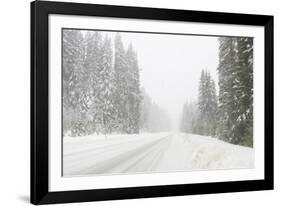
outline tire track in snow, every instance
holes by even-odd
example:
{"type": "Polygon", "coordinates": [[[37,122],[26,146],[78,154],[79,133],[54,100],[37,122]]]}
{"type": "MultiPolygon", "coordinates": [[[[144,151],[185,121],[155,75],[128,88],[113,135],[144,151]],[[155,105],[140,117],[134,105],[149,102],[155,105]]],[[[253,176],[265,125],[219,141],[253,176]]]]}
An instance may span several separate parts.
{"type": "MultiPolygon", "coordinates": [[[[126,139],[126,140],[121,142],[117,140],[111,139],[107,139],[105,136],[105,141],[106,143],[102,145],[95,145],[96,142],[92,143],[88,146],[86,148],[77,150],[71,152],[67,151],[69,152],[64,151],[64,157],[68,158],[66,157],[76,156],[80,154],[86,153],[94,151],[103,150],[107,150],[110,148],[114,149],[113,148],[124,145],[130,143],[135,143],[137,142],[142,143],[143,141],[143,139],[126,139]],[[113,141],[114,142],[111,142],[109,141],[113,141]]],[[[154,138],[153,136],[152,138],[154,138]]]]}
{"type": "Polygon", "coordinates": [[[126,168],[121,172],[129,172],[127,173],[134,172],[139,172],[153,171],[163,154],[166,150],[169,144],[171,139],[171,135],[165,137],[161,143],[156,145],[155,145],[143,153],[137,156],[139,157],[135,159],[133,163],[129,165],[130,166],[126,168]]]}
{"type": "MultiPolygon", "coordinates": [[[[151,142],[142,145],[142,146],[128,150],[120,154],[105,161],[94,164],[91,166],[79,171],[78,173],[76,170],[75,174],[83,175],[92,174],[102,174],[111,173],[115,169],[113,168],[119,167],[131,158],[135,158],[135,156],[140,154],[141,153],[145,152],[152,147],[154,148],[154,147],[158,146],[164,141],[166,137],[163,137],[163,138],[155,140],[151,142]]],[[[119,173],[121,172],[117,172],[115,173],[119,173]]]]}
{"type": "Polygon", "coordinates": [[[93,162],[101,160],[107,161],[107,159],[111,159],[113,155],[116,155],[116,151],[118,155],[118,153],[122,153],[130,149],[134,150],[138,148],[139,146],[144,144],[144,141],[151,143],[160,139],[161,141],[162,137],[157,137],[156,140],[153,137],[152,140],[148,138],[144,139],[132,140],[126,141],[119,143],[114,143],[107,146],[94,147],[91,149],[87,149],[82,152],[67,153],[69,154],[63,157],[63,174],[67,176],[76,174],[80,175],[80,171],[84,171],[85,168],[89,168],[89,164],[93,164],[88,162],[90,161],[89,160],[93,162]],[[80,169],[76,167],[79,165],[80,169]],[[108,157],[104,157],[105,154],[108,157]],[[100,157],[102,158],[97,158],[100,157]]]}

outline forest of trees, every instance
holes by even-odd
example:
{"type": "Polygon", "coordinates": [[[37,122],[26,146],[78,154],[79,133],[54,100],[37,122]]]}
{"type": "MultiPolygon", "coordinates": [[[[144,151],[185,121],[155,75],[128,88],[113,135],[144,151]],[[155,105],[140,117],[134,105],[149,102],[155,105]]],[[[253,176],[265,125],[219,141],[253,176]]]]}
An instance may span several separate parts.
{"type": "Polygon", "coordinates": [[[165,131],[169,129],[169,119],[167,114],[153,102],[144,89],[140,90],[140,71],[136,52],[130,43],[126,49],[123,43],[121,34],[117,33],[114,38],[114,42],[112,45],[112,38],[104,33],[96,31],[84,31],[67,29],[63,31],[63,71],[62,75],[63,83],[63,132],[64,136],[79,136],[93,134],[108,134],[112,133],[129,134],[136,134],[141,131],[148,132],[152,132],[165,131]]]}
{"type": "Polygon", "coordinates": [[[141,98],[137,55],[131,44],[125,50],[120,33],[116,34],[113,47],[111,42],[111,38],[99,32],[82,32],[78,30],[63,30],[63,127],[63,131],[65,135],[78,136],[96,133],[100,133],[105,134],[114,132],[125,133],[138,133],[140,128],[140,106],[141,98]]]}
{"type": "Polygon", "coordinates": [[[183,109],[182,113],[181,126],[181,131],[203,135],[212,136],[216,136],[217,126],[217,112],[218,108],[217,101],[217,97],[215,83],[210,74],[207,70],[202,70],[200,79],[199,84],[199,94],[197,103],[193,102],[189,102],[185,103],[183,109]]]}
{"type": "MultiPolygon", "coordinates": [[[[104,134],[117,133],[136,134],[140,132],[158,132],[169,131],[170,127],[169,115],[155,103],[140,84],[140,71],[137,54],[131,43],[125,47],[120,33],[116,33],[114,37],[105,32],[63,29],[63,71],[62,75],[63,101],[63,130],[64,136],[79,136],[91,134],[104,134]]],[[[253,39],[246,37],[218,37],[219,45],[218,87],[207,69],[202,71],[199,81],[198,100],[186,102],[183,107],[180,129],[184,132],[216,137],[231,143],[249,146],[253,146],[253,39]]]]}
{"type": "Polygon", "coordinates": [[[207,70],[202,70],[199,86],[199,94],[197,103],[186,103],[183,108],[181,123],[181,131],[203,135],[215,136],[225,141],[235,144],[243,145],[253,147],[253,38],[243,37],[219,37],[219,65],[217,69],[219,80],[218,85],[219,91],[217,95],[215,83],[208,72],[207,70]]]}

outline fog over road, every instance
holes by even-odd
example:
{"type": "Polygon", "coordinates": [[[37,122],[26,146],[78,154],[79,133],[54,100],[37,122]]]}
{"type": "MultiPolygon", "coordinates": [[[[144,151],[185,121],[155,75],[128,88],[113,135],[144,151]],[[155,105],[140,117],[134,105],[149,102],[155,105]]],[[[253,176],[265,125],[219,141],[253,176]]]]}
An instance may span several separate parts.
{"type": "Polygon", "coordinates": [[[82,137],[65,137],[63,141],[63,175],[67,177],[70,176],[102,175],[130,173],[170,172],[215,169],[253,168],[254,164],[254,149],[230,144],[211,137],[182,133],[153,133],[151,134],[129,135],[94,135],[82,137]]]}

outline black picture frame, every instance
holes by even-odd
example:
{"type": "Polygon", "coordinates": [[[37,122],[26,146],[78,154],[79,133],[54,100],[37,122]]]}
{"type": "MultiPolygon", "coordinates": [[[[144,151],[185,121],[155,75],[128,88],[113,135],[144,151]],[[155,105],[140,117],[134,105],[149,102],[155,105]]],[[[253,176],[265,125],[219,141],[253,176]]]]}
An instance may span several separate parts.
{"type": "Polygon", "coordinates": [[[73,3],[36,1],[31,2],[31,129],[31,183],[31,203],[36,204],[65,203],[71,202],[92,201],[124,199],[155,197],[187,195],[249,191],[260,190],[272,190],[274,185],[273,176],[273,102],[273,16],[241,14],[210,12],[178,10],[164,9],[100,5],[73,3]],[[265,84],[265,123],[264,170],[265,176],[263,180],[236,181],[226,182],[172,185],[123,188],[63,191],[57,192],[49,192],[48,187],[49,178],[47,173],[49,168],[48,163],[49,159],[48,154],[49,148],[48,144],[49,126],[49,102],[48,51],[48,14],[53,14],[93,16],[144,19],[195,22],[226,24],[247,25],[265,26],[265,48],[264,52],[265,62],[264,66],[265,74],[264,78],[265,84]]]}

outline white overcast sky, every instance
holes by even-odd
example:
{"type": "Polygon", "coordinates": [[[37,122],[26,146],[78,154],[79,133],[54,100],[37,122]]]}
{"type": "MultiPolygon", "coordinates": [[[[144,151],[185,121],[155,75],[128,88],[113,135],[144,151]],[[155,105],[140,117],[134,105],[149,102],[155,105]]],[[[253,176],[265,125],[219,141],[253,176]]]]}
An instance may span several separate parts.
{"type": "MultiPolygon", "coordinates": [[[[120,32],[125,46],[126,48],[131,41],[134,48],[137,52],[140,69],[141,86],[143,86],[154,102],[169,113],[175,130],[178,126],[178,123],[183,105],[187,101],[196,101],[198,93],[198,85],[202,68],[203,69],[207,69],[211,74],[217,85],[218,47],[218,41],[217,37],[205,36],[179,35],[161,34],[139,33],[120,32]]],[[[110,32],[110,36],[114,37],[116,32],[110,32]]]]}

